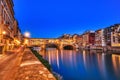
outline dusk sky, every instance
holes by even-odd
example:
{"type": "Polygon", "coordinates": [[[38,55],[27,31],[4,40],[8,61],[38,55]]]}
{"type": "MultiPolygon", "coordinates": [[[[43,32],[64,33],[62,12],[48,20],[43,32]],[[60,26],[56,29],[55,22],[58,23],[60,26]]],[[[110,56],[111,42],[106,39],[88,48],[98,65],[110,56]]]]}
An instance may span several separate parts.
{"type": "Polygon", "coordinates": [[[19,23],[22,33],[26,32],[24,31],[28,31],[31,33],[31,37],[37,38],[35,37],[42,38],[55,38],[60,36],[65,33],[71,34],[75,34],[74,33],[80,34],[87,30],[95,30],[99,29],[104,28],[113,24],[120,23],[120,0],[13,0],[14,2],[14,4],[15,16],[19,23]]]}

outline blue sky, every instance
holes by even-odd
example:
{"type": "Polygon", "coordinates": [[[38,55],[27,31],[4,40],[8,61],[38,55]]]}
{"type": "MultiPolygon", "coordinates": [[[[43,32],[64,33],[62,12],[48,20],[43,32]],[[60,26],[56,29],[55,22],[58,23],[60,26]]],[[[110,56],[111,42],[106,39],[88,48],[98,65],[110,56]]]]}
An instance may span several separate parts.
{"type": "Polygon", "coordinates": [[[25,31],[29,31],[31,33],[31,37],[48,38],[54,38],[58,37],[64,33],[73,34],[75,33],[80,34],[87,30],[95,30],[109,26],[116,23],[120,23],[120,1],[118,0],[13,0],[14,4],[15,16],[19,23],[19,25],[23,34],[25,31]]]}

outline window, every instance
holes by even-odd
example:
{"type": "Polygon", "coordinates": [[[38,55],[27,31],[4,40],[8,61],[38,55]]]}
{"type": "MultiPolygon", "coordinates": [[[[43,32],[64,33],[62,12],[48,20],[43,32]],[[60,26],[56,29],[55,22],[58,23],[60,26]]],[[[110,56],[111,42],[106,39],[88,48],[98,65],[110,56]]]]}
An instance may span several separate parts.
{"type": "Polygon", "coordinates": [[[115,36],[113,36],[113,42],[115,42],[115,36]]]}

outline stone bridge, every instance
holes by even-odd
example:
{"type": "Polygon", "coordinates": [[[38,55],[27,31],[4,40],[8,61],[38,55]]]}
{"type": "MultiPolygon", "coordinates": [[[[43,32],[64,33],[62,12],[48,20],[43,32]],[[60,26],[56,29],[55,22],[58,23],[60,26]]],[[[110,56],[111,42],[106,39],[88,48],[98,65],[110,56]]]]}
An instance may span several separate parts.
{"type": "Polygon", "coordinates": [[[72,39],[62,39],[52,38],[46,39],[48,38],[29,38],[28,41],[29,41],[28,44],[29,47],[41,47],[43,49],[50,48],[48,47],[53,47],[59,49],[63,49],[67,48],[72,49],[76,49],[77,47],[74,40],[72,39]]]}

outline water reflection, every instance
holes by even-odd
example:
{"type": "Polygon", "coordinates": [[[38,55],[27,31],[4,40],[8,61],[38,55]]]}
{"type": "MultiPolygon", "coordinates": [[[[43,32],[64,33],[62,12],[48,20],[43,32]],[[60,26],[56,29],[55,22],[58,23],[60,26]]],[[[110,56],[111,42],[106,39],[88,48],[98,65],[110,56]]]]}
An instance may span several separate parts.
{"type": "Polygon", "coordinates": [[[47,50],[39,53],[42,53],[43,57],[49,61],[52,66],[53,70],[54,71],[58,73],[63,76],[63,80],[120,80],[120,55],[111,54],[103,53],[100,51],[82,51],[66,50],[62,50],[60,51],[56,49],[49,49],[47,50]]]}
{"type": "Polygon", "coordinates": [[[114,71],[116,75],[116,78],[117,76],[120,80],[120,56],[113,54],[112,57],[112,61],[114,69],[114,71]]]}

